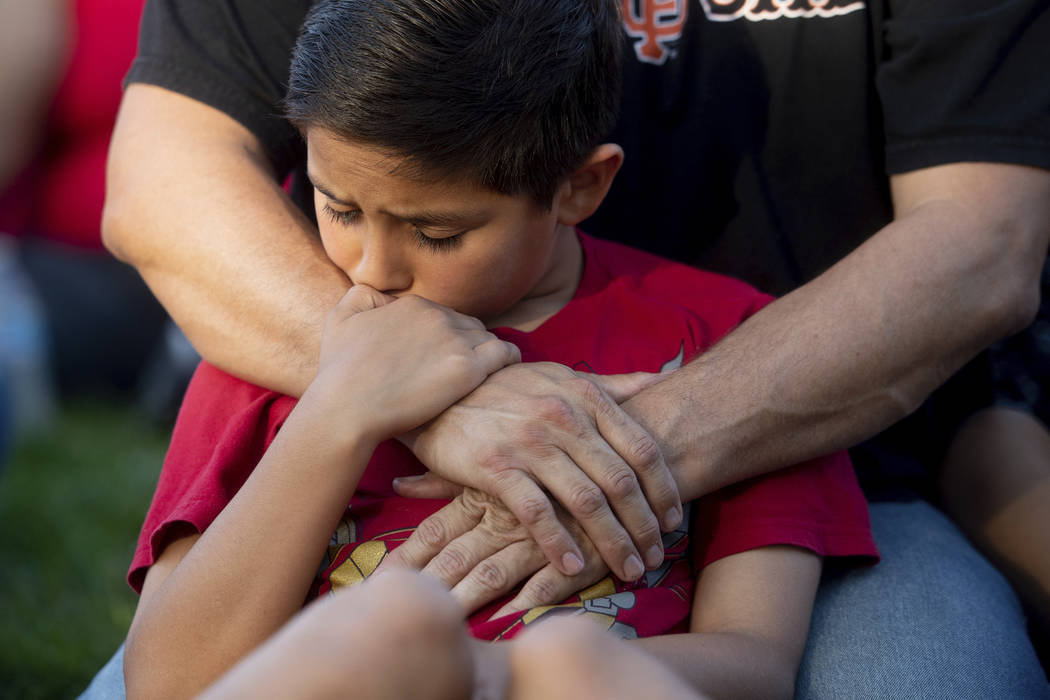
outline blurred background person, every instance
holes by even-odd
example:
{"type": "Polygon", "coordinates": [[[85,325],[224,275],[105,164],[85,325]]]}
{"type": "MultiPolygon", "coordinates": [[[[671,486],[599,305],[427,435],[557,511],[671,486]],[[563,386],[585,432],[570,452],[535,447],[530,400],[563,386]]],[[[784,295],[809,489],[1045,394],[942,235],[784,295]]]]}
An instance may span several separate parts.
{"type": "Polygon", "coordinates": [[[52,411],[52,384],[60,395],[86,393],[138,397],[142,407],[161,420],[171,416],[196,357],[134,269],[113,259],[102,247],[100,236],[106,154],[121,95],[121,82],[135,54],[143,0],[1,0],[0,5],[3,122],[0,149],[0,233],[0,322],[4,326],[2,350],[9,378],[11,411],[15,435],[46,426],[52,411]],[[180,371],[178,358],[186,358],[186,371],[180,371]]]}

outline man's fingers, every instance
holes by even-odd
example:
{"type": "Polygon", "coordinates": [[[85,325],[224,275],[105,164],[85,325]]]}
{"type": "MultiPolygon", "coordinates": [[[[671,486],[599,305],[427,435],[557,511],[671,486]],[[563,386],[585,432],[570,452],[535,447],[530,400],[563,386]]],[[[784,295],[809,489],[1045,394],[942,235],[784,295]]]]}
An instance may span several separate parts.
{"type": "Polygon", "coordinates": [[[494,473],[492,479],[492,491],[528,531],[550,562],[567,575],[574,575],[583,569],[584,564],[579,547],[559,519],[549,498],[534,481],[518,470],[508,469],[494,473]]]}
{"type": "Polygon", "coordinates": [[[389,566],[404,566],[416,569],[422,569],[449,543],[473,529],[481,520],[482,512],[468,507],[461,498],[456,498],[440,510],[423,520],[408,539],[385,557],[379,569],[389,566]]]}
{"type": "Polygon", "coordinates": [[[611,487],[612,480],[607,477],[614,468],[604,465],[596,466],[594,453],[583,454],[574,460],[571,455],[549,460],[542,467],[540,478],[550,485],[552,495],[575,519],[593,543],[601,557],[622,580],[631,581],[641,577],[648,563],[655,567],[663,558],[659,528],[643,497],[631,471],[599,440],[595,439],[589,444],[593,451],[604,452],[604,460],[619,463],[618,473],[629,483],[617,482],[611,487]],[[634,508],[621,508],[629,516],[625,519],[614,514],[604,493],[616,493],[624,503],[634,508]],[[578,468],[577,464],[591,467],[588,474],[578,468]],[[632,527],[639,530],[640,536],[629,531],[632,527]],[[644,549],[637,548],[635,542],[642,542],[644,549]],[[558,478],[544,478],[556,473],[558,478]]]}
{"type": "MultiPolygon", "coordinates": [[[[644,493],[647,506],[644,510],[655,513],[659,520],[659,526],[664,531],[673,531],[681,523],[682,507],[677,485],[657,443],[639,424],[618,405],[604,402],[596,406],[595,418],[598,431],[604,440],[626,464],[635,475],[644,493]]],[[[620,518],[629,518],[632,522],[623,521],[630,528],[648,521],[637,504],[614,499],[613,504],[620,518]]],[[[615,489],[617,481],[627,481],[621,474],[610,474],[610,488],[615,489]]],[[[631,493],[627,488],[622,493],[631,493]]]]}
{"type": "MultiPolygon", "coordinates": [[[[452,585],[451,592],[454,598],[459,601],[465,612],[469,614],[513,589],[521,580],[545,566],[549,566],[546,556],[532,541],[525,540],[512,543],[502,549],[498,549],[479,561],[464,575],[452,585]]],[[[463,548],[467,551],[479,552],[483,549],[479,543],[466,543],[463,548]]]]}
{"type": "Polygon", "coordinates": [[[445,479],[429,471],[422,475],[396,478],[392,483],[393,489],[398,496],[409,498],[424,499],[440,499],[444,498],[453,499],[462,492],[463,487],[445,479]]]}

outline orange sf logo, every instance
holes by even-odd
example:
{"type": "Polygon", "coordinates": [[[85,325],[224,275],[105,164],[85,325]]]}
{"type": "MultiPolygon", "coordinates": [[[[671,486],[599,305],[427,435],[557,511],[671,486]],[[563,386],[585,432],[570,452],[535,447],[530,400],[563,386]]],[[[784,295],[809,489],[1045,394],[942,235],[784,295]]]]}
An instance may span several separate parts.
{"type": "Polygon", "coordinates": [[[634,47],[638,59],[643,62],[660,65],[664,63],[669,56],[673,56],[674,50],[671,45],[681,37],[687,16],[687,0],[623,0],[623,16],[625,28],[628,35],[635,40],[634,47]]]}

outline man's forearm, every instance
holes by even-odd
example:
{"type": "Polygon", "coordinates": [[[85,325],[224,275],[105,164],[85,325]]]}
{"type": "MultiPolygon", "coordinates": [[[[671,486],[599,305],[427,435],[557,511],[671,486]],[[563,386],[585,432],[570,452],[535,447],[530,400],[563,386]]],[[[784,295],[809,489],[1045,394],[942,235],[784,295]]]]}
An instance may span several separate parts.
{"type": "Polygon", "coordinates": [[[200,103],[156,87],[135,84],[127,90],[114,136],[107,176],[107,198],[103,224],[105,243],[116,256],[133,264],[200,353],[210,362],[240,377],[287,394],[300,395],[314,375],[324,316],[345,292],[349,281],[328,261],[312,227],[279,186],[255,138],[233,119],[200,103]]]}
{"type": "Polygon", "coordinates": [[[683,501],[727,484],[853,445],[882,430],[912,411],[953,372],[994,340],[1027,324],[1038,303],[1038,277],[1050,232],[1050,174],[1036,169],[982,164],[961,164],[902,176],[894,182],[898,218],[827,272],[762,310],[709,351],[668,380],[632,398],[624,407],[659,440],[676,474],[683,501]]]}

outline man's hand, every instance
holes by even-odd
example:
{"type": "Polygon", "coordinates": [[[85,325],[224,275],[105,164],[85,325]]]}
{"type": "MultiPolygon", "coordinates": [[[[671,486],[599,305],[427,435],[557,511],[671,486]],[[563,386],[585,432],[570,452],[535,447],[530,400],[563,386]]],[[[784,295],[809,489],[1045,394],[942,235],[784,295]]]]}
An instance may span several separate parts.
{"type": "MultiPolygon", "coordinates": [[[[456,483],[474,487],[501,500],[530,533],[549,561],[565,574],[573,577],[586,569],[583,554],[556,513],[547,491],[580,524],[612,571],[623,580],[634,580],[662,561],[661,528],[668,530],[679,525],[682,511],[676,484],[653,438],[619,407],[618,402],[661,379],[661,375],[635,374],[609,378],[583,374],[554,363],[532,363],[508,367],[491,375],[484,384],[425,426],[402,439],[433,472],[456,483]]],[[[401,495],[415,495],[409,482],[395,485],[401,495]]]]}
{"type": "Polygon", "coordinates": [[[423,570],[444,582],[467,614],[506,594],[525,578],[530,577],[515,598],[497,612],[495,616],[557,602],[601,579],[609,572],[586,533],[556,505],[557,516],[580,545],[585,565],[577,575],[565,575],[551,565],[528,531],[498,499],[472,488],[466,488],[449,504],[423,521],[409,539],[385,557],[380,569],[400,566],[423,570]]]}

